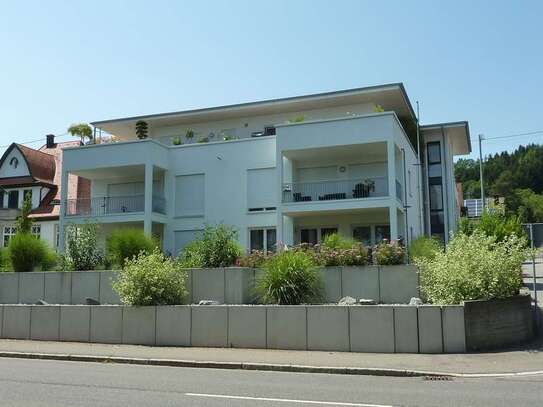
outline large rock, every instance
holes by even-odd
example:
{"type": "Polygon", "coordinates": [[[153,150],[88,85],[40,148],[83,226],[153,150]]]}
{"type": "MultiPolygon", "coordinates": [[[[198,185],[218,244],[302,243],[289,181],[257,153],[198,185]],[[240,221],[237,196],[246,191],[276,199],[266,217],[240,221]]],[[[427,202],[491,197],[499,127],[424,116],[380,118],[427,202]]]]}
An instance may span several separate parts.
{"type": "Polygon", "coordinates": [[[349,296],[345,296],[339,300],[338,305],[355,305],[357,302],[358,301],[354,298],[349,296]]]}

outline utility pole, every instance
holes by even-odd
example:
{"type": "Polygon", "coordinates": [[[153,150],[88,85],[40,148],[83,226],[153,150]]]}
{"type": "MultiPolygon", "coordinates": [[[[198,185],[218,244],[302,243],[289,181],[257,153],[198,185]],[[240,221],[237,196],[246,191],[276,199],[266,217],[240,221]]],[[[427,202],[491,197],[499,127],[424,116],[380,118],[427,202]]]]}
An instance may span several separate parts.
{"type": "Polygon", "coordinates": [[[483,162],[482,145],[482,141],[484,138],[483,134],[479,134],[478,137],[479,142],[480,168],[480,188],[481,194],[482,210],[484,213],[485,209],[485,200],[484,189],[483,168],[483,162]]]}

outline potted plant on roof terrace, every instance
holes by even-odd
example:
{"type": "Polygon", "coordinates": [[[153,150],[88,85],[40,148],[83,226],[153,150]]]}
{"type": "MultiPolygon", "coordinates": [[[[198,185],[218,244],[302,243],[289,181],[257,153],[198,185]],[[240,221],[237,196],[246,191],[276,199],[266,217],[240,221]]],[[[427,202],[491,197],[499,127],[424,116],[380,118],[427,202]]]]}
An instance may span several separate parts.
{"type": "Polygon", "coordinates": [[[142,120],[140,120],[136,122],[135,129],[136,134],[139,140],[148,138],[148,123],[142,120]]]}

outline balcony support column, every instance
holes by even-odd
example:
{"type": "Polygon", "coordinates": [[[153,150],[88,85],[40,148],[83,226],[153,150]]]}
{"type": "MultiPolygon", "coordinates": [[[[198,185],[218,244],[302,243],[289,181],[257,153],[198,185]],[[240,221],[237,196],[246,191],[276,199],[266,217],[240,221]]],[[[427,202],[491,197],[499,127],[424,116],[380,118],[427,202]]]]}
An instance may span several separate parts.
{"type": "Polygon", "coordinates": [[[152,234],[152,212],[153,190],[153,165],[149,163],[145,163],[145,168],[144,194],[144,233],[149,236],[153,235],[152,234]]]}
{"type": "Polygon", "coordinates": [[[392,199],[396,199],[396,165],[395,148],[395,144],[392,139],[387,141],[387,166],[388,188],[388,196],[392,199]]]}
{"type": "Polygon", "coordinates": [[[396,206],[394,205],[390,205],[389,208],[389,217],[390,231],[390,235],[391,241],[399,239],[398,238],[398,210],[396,206]]]}
{"type": "Polygon", "coordinates": [[[63,169],[61,176],[61,187],[60,210],[58,230],[59,236],[58,249],[59,253],[65,253],[65,218],[67,210],[68,202],[68,184],[69,172],[63,169]]]}

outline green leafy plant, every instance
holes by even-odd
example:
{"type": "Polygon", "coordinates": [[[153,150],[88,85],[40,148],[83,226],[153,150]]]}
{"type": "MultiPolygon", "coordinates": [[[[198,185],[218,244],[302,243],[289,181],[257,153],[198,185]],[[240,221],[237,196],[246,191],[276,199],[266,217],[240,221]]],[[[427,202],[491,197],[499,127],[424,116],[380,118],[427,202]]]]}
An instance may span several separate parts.
{"type": "Polygon", "coordinates": [[[205,143],[209,142],[209,138],[206,136],[200,136],[197,141],[197,143],[205,143]]]}
{"type": "Polygon", "coordinates": [[[179,146],[177,145],[181,145],[183,144],[181,138],[182,137],[177,136],[172,138],[172,145],[179,146]]]}
{"type": "Polygon", "coordinates": [[[303,115],[298,115],[289,120],[289,123],[300,123],[305,121],[305,116],[303,115]]]}
{"type": "Polygon", "coordinates": [[[450,241],[444,252],[438,252],[434,258],[419,257],[415,259],[421,273],[421,287],[422,291],[429,301],[435,304],[459,304],[463,301],[483,299],[505,298],[517,295],[522,284],[522,263],[530,254],[530,250],[526,248],[526,240],[513,234],[506,237],[501,241],[497,241],[496,237],[486,235],[479,230],[470,235],[459,233],[450,241]]]}
{"type": "Polygon", "coordinates": [[[64,263],[67,268],[78,271],[85,270],[93,270],[101,263],[103,256],[97,245],[97,240],[98,226],[92,222],[79,225],[68,225],[65,232],[66,240],[65,261],[64,263]]]}
{"type": "Polygon", "coordinates": [[[41,267],[42,271],[49,271],[57,269],[62,269],[58,266],[62,263],[61,257],[56,252],[52,250],[47,247],[46,255],[45,256],[41,263],[41,267]]]}
{"type": "Polygon", "coordinates": [[[187,129],[185,135],[186,139],[189,140],[189,141],[193,139],[195,134],[194,130],[190,129],[187,129]]]}
{"type": "Polygon", "coordinates": [[[93,134],[92,128],[87,124],[85,123],[75,123],[77,124],[72,124],[67,130],[72,136],[80,138],[82,143],[84,144],[87,139],[90,141],[92,140],[93,134]]]}
{"type": "Polygon", "coordinates": [[[137,306],[174,305],[182,304],[187,296],[186,285],[186,271],[180,268],[176,262],[164,256],[164,254],[157,248],[149,254],[142,252],[136,257],[127,260],[125,266],[121,272],[118,279],[113,284],[114,290],[119,293],[122,303],[137,306]]]}
{"type": "Polygon", "coordinates": [[[368,250],[363,244],[352,239],[347,238],[335,233],[325,237],[322,243],[322,245],[314,247],[316,261],[321,265],[328,266],[360,266],[368,264],[368,250]]]}
{"type": "Polygon", "coordinates": [[[334,234],[327,235],[322,242],[322,247],[330,249],[349,249],[358,244],[358,242],[353,239],[346,238],[336,233],[332,233],[334,234]]]}
{"type": "Polygon", "coordinates": [[[373,263],[379,265],[396,265],[405,263],[405,256],[406,252],[405,248],[396,241],[390,241],[384,240],[374,247],[372,253],[373,259],[373,263]]]}
{"type": "Polygon", "coordinates": [[[211,226],[207,225],[201,238],[193,241],[184,249],[180,256],[180,264],[184,267],[203,267],[207,268],[218,267],[227,267],[236,264],[236,260],[241,256],[242,250],[237,240],[237,231],[232,227],[221,224],[217,226],[211,226]]]}
{"type": "Polygon", "coordinates": [[[48,255],[49,250],[45,242],[30,234],[26,233],[18,233],[10,239],[9,242],[8,248],[10,260],[14,271],[19,272],[28,272],[33,271],[45,261],[48,255]]]}
{"type": "Polygon", "coordinates": [[[377,104],[376,104],[373,109],[374,112],[376,113],[380,113],[385,111],[381,105],[377,104]]]}
{"type": "Polygon", "coordinates": [[[108,237],[106,243],[107,256],[111,263],[123,267],[126,261],[138,256],[142,252],[149,254],[157,247],[156,242],[150,237],[146,235],[143,230],[134,228],[122,228],[113,231],[108,237]]]}
{"type": "Polygon", "coordinates": [[[135,125],[135,129],[136,135],[139,139],[144,139],[148,137],[148,126],[147,122],[142,120],[138,120],[135,125]]]}
{"type": "Polygon", "coordinates": [[[273,253],[265,253],[264,251],[256,250],[252,250],[251,253],[245,256],[238,258],[235,264],[240,267],[259,268],[265,263],[267,259],[275,254],[273,253]]]}
{"type": "Polygon", "coordinates": [[[409,255],[412,260],[419,258],[423,258],[432,259],[439,253],[443,251],[443,245],[439,239],[432,237],[421,236],[411,242],[408,249],[409,255]]]}
{"type": "Polygon", "coordinates": [[[29,217],[32,209],[32,201],[31,194],[27,194],[24,199],[23,204],[21,209],[21,213],[16,219],[16,227],[17,233],[25,233],[29,234],[31,232],[33,221],[33,219],[29,217]]]}
{"type": "Polygon", "coordinates": [[[268,303],[293,305],[305,303],[321,299],[322,282],[320,274],[316,267],[313,257],[307,253],[300,251],[296,251],[286,250],[268,259],[264,264],[264,276],[256,283],[256,290],[263,302],[268,303]]]}
{"type": "Polygon", "coordinates": [[[223,141],[227,141],[236,140],[239,138],[236,136],[230,135],[227,135],[223,136],[223,141]]]}

